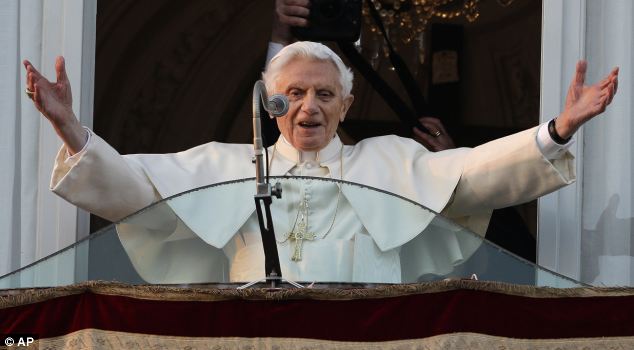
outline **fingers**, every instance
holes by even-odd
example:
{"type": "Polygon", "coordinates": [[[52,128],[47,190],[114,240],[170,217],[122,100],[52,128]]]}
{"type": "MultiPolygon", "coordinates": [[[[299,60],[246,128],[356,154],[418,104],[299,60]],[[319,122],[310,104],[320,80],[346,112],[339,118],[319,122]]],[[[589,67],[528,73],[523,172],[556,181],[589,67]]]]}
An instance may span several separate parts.
{"type": "Polygon", "coordinates": [[[39,84],[34,84],[33,87],[34,94],[32,99],[35,104],[37,109],[41,111],[41,98],[42,90],[39,84]]]}
{"type": "Polygon", "coordinates": [[[424,146],[428,149],[435,152],[441,150],[442,146],[438,140],[434,137],[422,131],[415,127],[414,126],[413,131],[413,132],[417,141],[418,141],[424,146]]]}
{"type": "Polygon", "coordinates": [[[606,87],[609,84],[611,84],[615,82],[618,78],[618,68],[615,68],[603,79],[597,84],[602,88],[606,87]]]}
{"type": "Polygon", "coordinates": [[[35,88],[37,84],[40,88],[41,88],[50,84],[50,82],[36,71],[32,69],[31,71],[32,65],[27,73],[27,88],[31,91],[35,91],[35,88]]]}
{"type": "Polygon", "coordinates": [[[616,93],[616,86],[614,81],[610,84],[608,93],[607,104],[610,104],[612,101],[616,93]]]}
{"type": "Polygon", "coordinates": [[[276,0],[271,37],[271,42],[281,43],[279,44],[287,45],[297,40],[296,39],[291,31],[291,27],[307,27],[309,24],[307,18],[309,14],[310,0],[276,0]]]}
{"type": "Polygon", "coordinates": [[[47,87],[51,85],[51,83],[39,73],[29,61],[25,60],[24,64],[27,70],[27,76],[26,89],[34,92],[32,96],[30,96],[31,100],[33,101],[36,108],[41,112],[43,112],[42,105],[42,97],[43,91],[47,87]]]}
{"type": "Polygon", "coordinates": [[[24,59],[26,60],[23,60],[23,64],[26,70],[28,71],[29,69],[29,67],[33,67],[33,71],[34,70],[36,69],[34,68],[32,63],[28,60],[24,59]]]}
{"type": "Polygon", "coordinates": [[[28,71],[29,66],[32,66],[31,62],[25,59],[26,60],[22,60],[24,61],[22,62],[26,70],[28,71]]]}
{"type": "MultiPolygon", "coordinates": [[[[24,59],[23,64],[27,70],[26,89],[34,92],[31,98],[35,106],[40,112],[45,113],[43,101],[47,99],[47,95],[54,88],[54,84],[44,77],[33,65],[30,61],[24,59]]],[[[65,74],[63,58],[60,63],[58,57],[58,62],[56,62],[56,70],[58,66],[63,72],[61,79],[67,81],[67,78],[65,74]]]]}
{"type": "Polygon", "coordinates": [[[447,133],[442,123],[438,118],[430,117],[422,117],[418,119],[421,123],[433,133],[437,130],[444,134],[448,134],[447,133]]]}
{"type": "Polygon", "coordinates": [[[280,2],[284,5],[289,6],[299,6],[307,8],[310,7],[310,0],[283,0],[280,2]]]}
{"type": "Polygon", "coordinates": [[[615,67],[611,73],[612,77],[612,83],[613,81],[612,88],[612,93],[610,98],[608,102],[608,104],[611,103],[612,100],[616,93],[618,89],[618,77],[619,67],[615,67]]]}
{"type": "Polygon", "coordinates": [[[292,16],[306,18],[308,17],[310,12],[308,8],[299,6],[285,6],[280,14],[281,16],[294,17],[292,16]]]}
{"type": "Polygon", "coordinates": [[[45,112],[43,108],[42,100],[43,98],[43,94],[45,94],[45,89],[42,89],[42,85],[35,83],[32,88],[33,94],[31,98],[37,110],[44,114],[45,112]]]}
{"type": "Polygon", "coordinates": [[[24,65],[28,73],[29,72],[33,72],[35,78],[39,78],[38,79],[43,77],[41,73],[27,60],[24,60],[24,65]]]}
{"type": "Polygon", "coordinates": [[[428,129],[431,134],[423,133],[427,136],[433,139],[432,145],[434,146],[431,149],[435,151],[440,151],[455,148],[454,142],[450,135],[446,130],[440,119],[432,117],[422,117],[418,120],[424,127],[428,129]],[[434,134],[438,133],[438,135],[434,134]]]}
{"type": "Polygon", "coordinates": [[[26,89],[30,91],[34,91],[34,80],[33,73],[27,70],[26,89]]]}
{"type": "Polygon", "coordinates": [[[603,113],[607,107],[608,103],[609,105],[609,99],[610,101],[609,95],[605,94],[607,95],[602,96],[599,101],[596,107],[597,108],[596,113],[597,114],[603,113]]]}
{"type": "Polygon", "coordinates": [[[304,27],[308,26],[308,21],[306,18],[295,16],[289,16],[279,13],[278,14],[279,22],[285,25],[296,27],[304,27]]]}
{"type": "Polygon", "coordinates": [[[306,19],[309,15],[309,8],[310,4],[309,0],[278,0],[276,3],[276,12],[280,23],[290,26],[299,26],[304,27],[308,25],[308,20],[306,19]]]}
{"type": "Polygon", "coordinates": [[[612,83],[612,78],[611,76],[607,76],[597,84],[599,87],[599,88],[603,89],[607,87],[608,85],[612,83]]]}
{"type": "Polygon", "coordinates": [[[608,95],[607,104],[610,104],[615,95],[618,88],[618,67],[613,69],[611,73],[601,81],[598,85],[602,92],[602,93],[608,95]]]}
{"type": "Polygon", "coordinates": [[[24,59],[23,63],[27,71],[26,88],[31,91],[34,91],[34,84],[38,81],[44,77],[34,68],[30,61],[24,59]]]}
{"type": "Polygon", "coordinates": [[[284,24],[291,26],[298,27],[304,27],[308,26],[308,20],[304,18],[298,17],[292,17],[283,15],[279,15],[279,21],[284,24]]]}
{"type": "Polygon", "coordinates": [[[597,87],[596,98],[593,104],[589,104],[589,109],[590,115],[594,116],[604,112],[611,98],[611,85],[600,91],[597,87]]]}

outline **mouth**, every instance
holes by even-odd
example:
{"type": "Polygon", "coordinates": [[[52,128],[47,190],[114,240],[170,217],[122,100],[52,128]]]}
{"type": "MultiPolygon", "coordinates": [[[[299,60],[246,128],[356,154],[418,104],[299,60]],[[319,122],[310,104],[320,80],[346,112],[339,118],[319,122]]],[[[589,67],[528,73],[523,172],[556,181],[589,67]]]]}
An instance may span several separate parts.
{"type": "Polygon", "coordinates": [[[309,121],[302,121],[298,123],[299,126],[303,128],[315,128],[321,126],[321,123],[317,122],[309,121]]]}

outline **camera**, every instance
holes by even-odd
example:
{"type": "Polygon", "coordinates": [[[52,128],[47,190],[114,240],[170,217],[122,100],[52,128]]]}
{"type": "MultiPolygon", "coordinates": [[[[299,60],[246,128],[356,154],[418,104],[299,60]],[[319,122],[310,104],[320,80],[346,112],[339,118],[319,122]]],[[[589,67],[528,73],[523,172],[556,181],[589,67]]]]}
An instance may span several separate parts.
{"type": "Polygon", "coordinates": [[[362,0],[311,0],[310,10],[310,14],[308,18],[309,23],[309,27],[295,27],[291,28],[293,35],[300,40],[319,41],[337,41],[354,42],[358,40],[360,35],[362,0]]]}

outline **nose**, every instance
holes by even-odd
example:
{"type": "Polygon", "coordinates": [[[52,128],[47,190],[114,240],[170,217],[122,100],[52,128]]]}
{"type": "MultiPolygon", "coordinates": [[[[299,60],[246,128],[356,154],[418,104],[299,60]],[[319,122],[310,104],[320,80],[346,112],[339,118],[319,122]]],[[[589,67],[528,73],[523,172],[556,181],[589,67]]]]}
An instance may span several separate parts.
{"type": "Polygon", "coordinates": [[[318,107],[317,103],[316,94],[313,92],[309,92],[303,97],[302,102],[301,110],[306,113],[310,115],[316,114],[318,111],[318,107]]]}

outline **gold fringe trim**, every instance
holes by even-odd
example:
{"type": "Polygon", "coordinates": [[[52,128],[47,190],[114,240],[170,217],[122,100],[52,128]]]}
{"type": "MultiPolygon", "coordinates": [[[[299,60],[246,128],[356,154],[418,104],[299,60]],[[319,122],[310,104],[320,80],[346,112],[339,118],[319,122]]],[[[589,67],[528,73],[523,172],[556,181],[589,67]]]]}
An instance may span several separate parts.
{"type": "Polygon", "coordinates": [[[252,338],[230,337],[215,338],[209,337],[180,337],[108,331],[93,329],[85,329],[63,336],[38,340],[33,344],[35,348],[51,350],[64,349],[93,349],[97,350],[126,349],[212,349],[216,350],[227,349],[303,350],[336,349],[353,350],[351,349],[389,350],[452,349],[487,350],[493,349],[516,350],[597,350],[634,349],[634,337],[585,338],[536,340],[530,339],[517,339],[470,333],[453,333],[426,338],[379,342],[357,342],[294,338],[252,338]]]}
{"type": "Polygon", "coordinates": [[[0,291],[0,309],[40,302],[50,299],[89,292],[89,293],[118,296],[150,300],[175,301],[210,301],[233,300],[284,300],[303,299],[326,300],[342,300],[384,298],[462,290],[481,291],[534,298],[602,297],[611,297],[634,296],[634,287],[589,287],[564,289],[510,284],[498,282],[465,280],[446,280],[441,281],[417,284],[383,285],[371,288],[335,288],[273,289],[259,288],[236,290],[238,289],[198,288],[152,285],[129,285],[117,282],[97,281],[88,281],[68,286],[45,288],[19,289],[0,291]]]}

